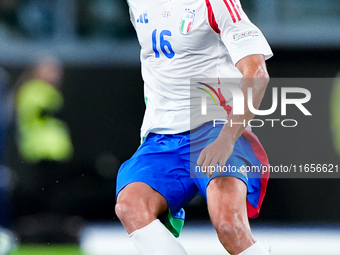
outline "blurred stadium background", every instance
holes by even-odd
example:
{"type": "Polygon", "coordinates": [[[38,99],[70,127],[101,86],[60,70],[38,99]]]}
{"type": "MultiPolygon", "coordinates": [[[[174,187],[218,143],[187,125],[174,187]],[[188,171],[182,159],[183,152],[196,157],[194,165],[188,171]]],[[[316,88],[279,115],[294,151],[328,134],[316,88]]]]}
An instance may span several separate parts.
{"type": "MultiPolygon", "coordinates": [[[[139,131],[144,109],[142,80],[140,74],[139,48],[134,31],[129,21],[127,3],[123,0],[0,0],[0,66],[8,71],[13,89],[22,72],[36,60],[37,54],[52,54],[62,62],[64,69],[62,88],[65,104],[58,117],[68,124],[75,152],[72,159],[56,166],[52,173],[35,176],[31,173],[32,166],[22,160],[18,153],[15,122],[11,124],[4,161],[10,175],[9,184],[9,199],[5,208],[9,214],[7,228],[14,234],[18,247],[12,254],[88,254],[95,255],[108,254],[136,254],[114,213],[115,178],[120,164],[130,157],[139,145],[139,131]],[[42,199],[44,189],[50,189],[48,201],[42,199]],[[43,201],[47,204],[41,207],[38,201],[43,201]],[[34,178],[40,178],[37,186],[34,178]]],[[[272,78],[326,78],[333,79],[340,69],[340,3],[333,0],[241,0],[244,8],[251,20],[263,31],[274,51],[274,57],[267,62],[269,72],[272,78]]],[[[257,234],[274,254],[340,254],[340,190],[339,179],[280,178],[270,180],[267,195],[259,218],[251,221],[257,234]]],[[[321,163],[340,164],[333,140],[340,130],[331,131],[332,118],[340,113],[331,109],[332,83],[311,87],[312,100],[307,107],[314,115],[312,119],[301,118],[300,127],[294,131],[264,127],[255,130],[267,151],[271,164],[278,165],[321,163]]],[[[223,254],[209,224],[207,212],[202,198],[198,197],[186,208],[188,223],[181,240],[192,254],[223,254]]],[[[264,106],[270,103],[271,98],[265,97],[264,106]]],[[[0,245],[5,242],[0,235],[0,245]]]]}

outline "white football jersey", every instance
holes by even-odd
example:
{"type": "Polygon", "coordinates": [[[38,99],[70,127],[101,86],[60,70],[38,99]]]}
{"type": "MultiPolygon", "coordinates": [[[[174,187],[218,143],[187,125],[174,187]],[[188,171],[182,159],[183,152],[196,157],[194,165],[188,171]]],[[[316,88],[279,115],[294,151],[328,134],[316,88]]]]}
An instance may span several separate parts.
{"type": "Polygon", "coordinates": [[[257,54],[263,54],[267,59],[272,56],[272,52],[266,40],[260,30],[251,22],[243,11],[239,0],[146,0],[129,0],[130,17],[137,34],[141,49],[140,57],[142,66],[142,75],[144,82],[144,92],[146,104],[146,110],[141,130],[142,139],[149,133],[174,134],[190,130],[190,110],[191,106],[190,93],[190,78],[240,78],[241,74],[235,66],[237,62],[248,55],[257,54]]]}

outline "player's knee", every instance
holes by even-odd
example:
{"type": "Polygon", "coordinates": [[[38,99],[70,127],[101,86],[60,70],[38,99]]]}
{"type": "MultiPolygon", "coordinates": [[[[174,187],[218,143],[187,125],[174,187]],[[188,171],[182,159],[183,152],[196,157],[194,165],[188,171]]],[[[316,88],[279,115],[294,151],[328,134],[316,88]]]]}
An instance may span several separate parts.
{"type": "Polygon", "coordinates": [[[123,222],[129,218],[133,217],[134,212],[135,214],[135,209],[133,204],[131,202],[123,200],[117,202],[115,206],[115,212],[118,218],[123,222]]]}
{"type": "Polygon", "coordinates": [[[151,212],[146,204],[139,202],[139,203],[135,201],[131,201],[123,199],[118,201],[115,207],[115,212],[120,221],[124,223],[144,222],[151,221],[149,220],[155,218],[154,213],[151,212]]]}
{"type": "Polygon", "coordinates": [[[218,235],[220,239],[222,238],[224,239],[229,237],[233,237],[233,239],[238,236],[244,236],[244,233],[249,231],[247,225],[235,217],[229,217],[231,218],[220,220],[215,226],[218,235]]]}

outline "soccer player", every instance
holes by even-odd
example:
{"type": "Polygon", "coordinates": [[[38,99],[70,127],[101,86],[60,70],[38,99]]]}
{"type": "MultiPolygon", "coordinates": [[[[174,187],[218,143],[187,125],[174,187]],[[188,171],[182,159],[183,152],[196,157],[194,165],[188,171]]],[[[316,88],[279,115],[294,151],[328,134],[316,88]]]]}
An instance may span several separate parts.
{"type": "MultiPolygon", "coordinates": [[[[272,52],[261,31],[249,21],[238,0],[163,0],[159,2],[134,0],[129,0],[130,17],[141,46],[141,59],[146,109],[141,131],[142,144],[133,156],[121,166],[117,178],[117,196],[116,213],[127,231],[140,254],[182,255],[187,253],[176,239],[183,225],[184,214],[183,207],[200,192],[206,197],[209,214],[221,243],[230,254],[256,255],[269,254],[252,235],[247,217],[257,217],[267,185],[267,178],[251,178],[241,171],[216,173],[211,171],[191,179],[190,172],[191,165],[196,163],[204,169],[209,166],[233,166],[239,169],[249,166],[259,166],[266,163],[267,159],[263,149],[256,137],[242,125],[230,125],[231,121],[238,123],[250,121],[254,117],[246,103],[243,116],[234,114],[230,103],[228,123],[214,127],[211,121],[190,126],[190,111],[193,107],[190,95],[190,78],[242,78],[239,87],[247,99],[248,88],[252,88],[252,103],[255,108],[259,107],[268,82],[265,60],[272,56],[272,52]]],[[[222,104],[227,111],[228,106],[222,104]]]]}

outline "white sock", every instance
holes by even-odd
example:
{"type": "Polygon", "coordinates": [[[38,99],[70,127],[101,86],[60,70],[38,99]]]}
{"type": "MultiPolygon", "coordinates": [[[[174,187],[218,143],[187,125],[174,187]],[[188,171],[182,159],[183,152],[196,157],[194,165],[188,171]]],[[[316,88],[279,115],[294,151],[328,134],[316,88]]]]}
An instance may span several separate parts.
{"type": "Polygon", "coordinates": [[[256,241],[256,242],[244,251],[239,254],[240,255],[269,255],[268,251],[266,251],[264,247],[258,242],[260,241],[256,241]]]}
{"type": "Polygon", "coordinates": [[[187,253],[182,246],[165,226],[157,219],[141,229],[137,230],[130,234],[130,238],[141,255],[187,255],[187,253]]]}

